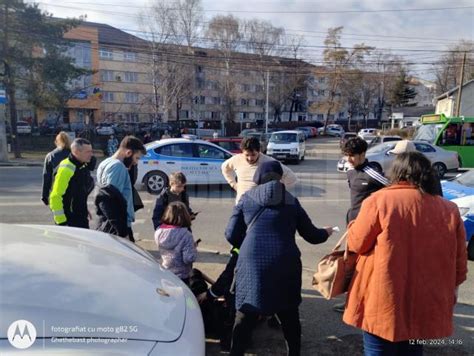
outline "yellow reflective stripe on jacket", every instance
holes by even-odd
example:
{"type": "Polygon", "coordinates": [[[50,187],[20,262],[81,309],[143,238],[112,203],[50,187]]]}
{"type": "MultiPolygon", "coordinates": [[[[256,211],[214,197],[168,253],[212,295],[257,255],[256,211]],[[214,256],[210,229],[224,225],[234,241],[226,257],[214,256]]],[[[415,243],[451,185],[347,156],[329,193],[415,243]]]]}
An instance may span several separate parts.
{"type": "Polygon", "coordinates": [[[231,250],[237,254],[239,254],[240,251],[239,248],[234,247],[234,248],[231,250]]]}
{"type": "Polygon", "coordinates": [[[50,195],[50,207],[53,213],[54,220],[58,225],[67,221],[64,211],[63,202],[63,197],[68,187],[70,180],[75,172],[76,167],[67,157],[59,164],[50,195]]]}

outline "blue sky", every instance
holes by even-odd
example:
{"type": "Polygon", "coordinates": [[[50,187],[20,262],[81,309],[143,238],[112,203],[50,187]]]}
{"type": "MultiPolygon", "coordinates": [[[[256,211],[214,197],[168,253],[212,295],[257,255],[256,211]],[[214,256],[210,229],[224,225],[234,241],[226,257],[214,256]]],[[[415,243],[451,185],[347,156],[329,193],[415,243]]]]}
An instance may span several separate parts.
{"type": "MultiPolygon", "coordinates": [[[[307,48],[303,58],[316,63],[321,59],[323,41],[329,27],[344,26],[342,45],[349,46],[361,42],[402,55],[412,62],[427,63],[436,59],[448,45],[452,45],[461,39],[474,41],[474,2],[467,0],[453,0],[448,2],[444,0],[363,0],[359,1],[341,0],[324,1],[306,0],[227,0],[213,1],[203,0],[202,4],[207,20],[216,14],[232,13],[242,19],[256,18],[269,20],[276,26],[283,27],[288,35],[305,35],[307,48]],[[417,11],[400,11],[414,8],[417,11]],[[211,10],[223,10],[217,12],[211,10]]],[[[131,1],[123,0],[66,0],[60,3],[56,0],[41,0],[40,7],[59,17],[72,17],[87,14],[87,20],[104,23],[126,30],[140,30],[136,14],[150,6],[150,1],[140,0],[131,1]]],[[[430,77],[430,65],[417,66],[415,74],[426,78],[430,77]]]]}

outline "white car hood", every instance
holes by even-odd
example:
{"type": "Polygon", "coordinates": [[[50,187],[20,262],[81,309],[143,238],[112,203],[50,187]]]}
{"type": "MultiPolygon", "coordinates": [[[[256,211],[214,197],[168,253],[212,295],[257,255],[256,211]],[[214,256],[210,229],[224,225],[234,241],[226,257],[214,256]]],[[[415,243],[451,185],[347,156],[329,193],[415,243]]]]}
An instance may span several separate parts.
{"type": "Polygon", "coordinates": [[[183,329],[186,311],[185,286],[177,277],[163,270],[151,255],[121,238],[90,230],[53,226],[24,226],[0,224],[0,338],[5,338],[10,323],[22,319],[30,321],[36,328],[38,337],[87,337],[122,338],[170,342],[179,338],[183,329]]]}

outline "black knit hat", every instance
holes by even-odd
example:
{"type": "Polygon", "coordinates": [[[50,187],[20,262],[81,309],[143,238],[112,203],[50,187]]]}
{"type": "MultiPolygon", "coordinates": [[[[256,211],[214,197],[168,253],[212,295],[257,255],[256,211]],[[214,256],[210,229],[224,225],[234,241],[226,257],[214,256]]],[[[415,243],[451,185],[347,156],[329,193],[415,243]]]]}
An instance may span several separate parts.
{"type": "Polygon", "coordinates": [[[276,161],[269,161],[261,164],[257,169],[253,178],[253,180],[257,185],[264,184],[271,181],[276,180],[278,181],[281,180],[283,174],[283,170],[280,162],[276,161]]]}

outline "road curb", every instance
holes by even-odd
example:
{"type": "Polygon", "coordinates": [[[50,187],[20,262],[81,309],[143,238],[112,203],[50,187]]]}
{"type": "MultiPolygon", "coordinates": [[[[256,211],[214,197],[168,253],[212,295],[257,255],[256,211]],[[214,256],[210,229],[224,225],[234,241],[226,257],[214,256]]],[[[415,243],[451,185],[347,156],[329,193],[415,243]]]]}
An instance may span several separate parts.
{"type": "Polygon", "coordinates": [[[43,162],[0,162],[0,167],[41,167],[43,166],[43,162]]]}

